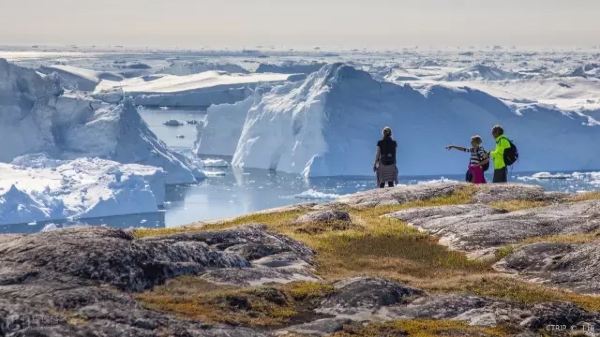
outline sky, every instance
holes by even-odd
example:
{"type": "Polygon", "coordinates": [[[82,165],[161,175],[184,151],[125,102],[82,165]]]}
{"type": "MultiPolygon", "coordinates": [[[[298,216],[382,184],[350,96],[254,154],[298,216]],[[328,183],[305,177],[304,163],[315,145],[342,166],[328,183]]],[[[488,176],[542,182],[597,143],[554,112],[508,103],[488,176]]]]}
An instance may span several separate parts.
{"type": "Polygon", "coordinates": [[[135,47],[180,48],[254,48],[258,46],[281,48],[363,48],[392,49],[414,46],[439,48],[500,45],[523,47],[590,47],[600,45],[600,0],[336,0],[0,0],[0,45],[96,45],[100,46],[119,45],[135,47]]]}

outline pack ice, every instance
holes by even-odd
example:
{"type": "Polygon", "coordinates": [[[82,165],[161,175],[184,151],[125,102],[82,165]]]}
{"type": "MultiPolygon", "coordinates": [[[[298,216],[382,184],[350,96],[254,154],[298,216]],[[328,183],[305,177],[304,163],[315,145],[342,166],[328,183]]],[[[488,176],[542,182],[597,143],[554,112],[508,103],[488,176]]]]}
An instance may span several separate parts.
{"type": "Polygon", "coordinates": [[[113,161],[96,158],[81,158],[66,161],[49,159],[45,156],[31,155],[17,158],[12,164],[0,163],[0,224],[28,223],[34,221],[44,221],[71,218],[88,218],[138,213],[156,212],[164,200],[165,172],[160,168],[135,164],[120,164],[113,161]]]}
{"type": "MultiPolygon", "coordinates": [[[[308,76],[304,81],[280,85],[263,95],[248,111],[233,157],[233,166],[280,170],[286,172],[301,173],[308,177],[347,175],[371,175],[375,149],[382,127],[389,125],[394,129],[394,136],[399,141],[398,162],[401,175],[419,175],[461,173],[465,171],[467,158],[445,150],[444,146],[451,142],[467,145],[472,134],[481,134],[488,149],[493,148],[494,142],[489,133],[492,126],[499,123],[504,125],[508,136],[519,146],[521,158],[515,169],[522,171],[575,170],[600,168],[600,150],[589,145],[600,143],[600,124],[588,116],[573,112],[567,112],[533,104],[516,110],[494,97],[481,91],[465,87],[454,88],[437,84],[428,85],[417,90],[409,85],[399,85],[375,80],[367,73],[343,64],[331,64],[308,76]],[[590,151],[595,151],[597,155],[590,155],[590,151]]],[[[200,144],[211,141],[202,137],[211,133],[203,129],[200,144]]],[[[231,106],[235,111],[240,106],[231,106]]]]}

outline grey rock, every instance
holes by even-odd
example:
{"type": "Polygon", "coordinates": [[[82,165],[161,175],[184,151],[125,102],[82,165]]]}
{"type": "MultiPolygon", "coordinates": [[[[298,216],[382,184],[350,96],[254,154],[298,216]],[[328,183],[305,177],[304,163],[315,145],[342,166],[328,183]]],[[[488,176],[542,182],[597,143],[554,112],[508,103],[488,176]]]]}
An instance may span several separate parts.
{"type": "Polygon", "coordinates": [[[275,254],[268,256],[252,261],[252,266],[275,268],[296,268],[301,267],[308,268],[313,267],[296,254],[291,252],[285,252],[283,253],[275,254]]]}
{"type": "Polygon", "coordinates": [[[424,200],[430,199],[436,197],[441,197],[450,195],[461,188],[467,187],[467,183],[434,183],[430,184],[399,186],[393,188],[377,189],[357,193],[339,198],[332,205],[338,204],[349,205],[355,207],[372,207],[382,205],[402,204],[413,201],[424,200]]]}
{"type": "Polygon", "coordinates": [[[225,250],[229,248],[230,252],[240,253],[250,258],[250,260],[281,252],[291,251],[302,257],[307,261],[312,260],[314,252],[305,245],[286,236],[279,234],[267,231],[265,226],[256,224],[226,230],[209,232],[187,233],[177,234],[165,237],[148,239],[152,241],[157,240],[162,242],[169,241],[173,242],[186,241],[197,241],[205,243],[210,247],[221,250],[225,250]],[[263,247],[256,248],[257,244],[263,247]]]}
{"type": "Polygon", "coordinates": [[[519,200],[548,201],[557,201],[563,199],[567,194],[555,193],[547,193],[541,186],[520,184],[486,184],[478,186],[477,191],[473,197],[473,201],[479,203],[488,203],[496,201],[519,200]]]}
{"type": "Polygon", "coordinates": [[[8,265],[25,265],[35,269],[41,267],[45,270],[68,275],[79,278],[105,282],[124,290],[140,291],[161,283],[168,278],[184,274],[195,274],[207,268],[240,267],[250,266],[248,261],[236,255],[226,253],[213,249],[201,242],[188,241],[136,240],[129,234],[121,230],[98,227],[70,229],[40,233],[0,244],[0,261],[8,265]]]}
{"type": "Polygon", "coordinates": [[[304,268],[223,268],[209,271],[201,275],[201,278],[214,283],[241,286],[256,286],[271,283],[287,283],[295,281],[318,281],[319,279],[312,271],[304,268]]]}
{"type": "Polygon", "coordinates": [[[360,315],[369,312],[373,312],[383,307],[389,306],[400,303],[406,303],[423,294],[421,290],[410,287],[381,278],[357,277],[334,283],[335,293],[325,300],[317,311],[322,313],[347,316],[360,315]]]}
{"type": "Polygon", "coordinates": [[[494,267],[500,270],[517,273],[523,277],[549,283],[553,285],[567,288],[582,293],[600,293],[600,241],[583,244],[551,243],[536,243],[523,246],[499,262],[494,267]]]}
{"type": "Polygon", "coordinates": [[[147,289],[177,275],[190,274],[206,274],[212,271],[222,270],[236,274],[238,285],[260,279],[287,282],[295,279],[314,279],[311,267],[313,252],[302,244],[281,235],[267,232],[264,226],[248,226],[225,231],[196,234],[185,234],[136,240],[130,233],[121,230],[104,228],[74,228],[21,236],[0,240],[0,336],[94,336],[105,337],[128,336],[169,336],[262,337],[265,333],[250,329],[226,326],[212,326],[141,308],[130,292],[147,289]],[[248,256],[262,256],[263,264],[253,265],[235,249],[226,249],[236,246],[257,245],[251,249],[239,249],[240,252],[260,252],[248,256]],[[273,268],[268,266],[287,259],[290,265],[273,268]],[[268,264],[269,254],[275,255],[268,264]]]}
{"type": "Polygon", "coordinates": [[[336,332],[342,330],[343,326],[352,322],[350,319],[332,318],[324,318],[302,324],[296,325],[288,327],[277,332],[276,335],[283,335],[287,333],[293,333],[308,336],[325,336],[336,332]]]}
{"type": "Polygon", "coordinates": [[[531,311],[531,316],[521,322],[521,326],[525,327],[531,330],[545,329],[549,326],[565,326],[569,329],[573,328],[574,331],[581,332],[586,330],[600,332],[600,315],[597,313],[590,313],[570,303],[562,302],[549,302],[534,305],[531,311]]]}
{"type": "Polygon", "coordinates": [[[469,252],[494,247],[498,247],[511,243],[516,243],[528,238],[551,235],[574,233],[588,233],[600,229],[600,201],[587,201],[583,202],[560,204],[507,213],[500,213],[482,205],[443,206],[409,210],[394,213],[390,216],[406,221],[432,234],[440,237],[440,243],[447,245],[451,248],[469,252]]]}
{"type": "Polygon", "coordinates": [[[388,309],[393,317],[399,317],[407,319],[427,318],[440,319],[451,319],[463,314],[470,310],[482,308],[489,304],[490,301],[480,297],[463,295],[440,295],[438,296],[426,296],[417,299],[405,306],[398,306],[388,309]]]}
{"type": "Polygon", "coordinates": [[[320,210],[309,212],[303,215],[296,219],[295,223],[300,224],[319,222],[337,222],[335,221],[344,222],[351,222],[351,218],[349,213],[345,211],[338,210],[332,209],[326,209],[324,210],[320,210]]]}

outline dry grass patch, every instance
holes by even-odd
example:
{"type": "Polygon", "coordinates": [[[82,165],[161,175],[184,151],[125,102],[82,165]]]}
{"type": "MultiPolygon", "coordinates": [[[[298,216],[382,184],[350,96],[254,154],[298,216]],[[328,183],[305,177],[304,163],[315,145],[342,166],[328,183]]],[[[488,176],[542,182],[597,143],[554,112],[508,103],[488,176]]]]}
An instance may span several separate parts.
{"type": "Polygon", "coordinates": [[[499,327],[492,328],[488,327],[480,327],[470,326],[465,322],[446,320],[428,320],[421,319],[417,320],[403,320],[380,323],[373,323],[365,326],[355,325],[349,325],[345,327],[343,331],[330,335],[333,337],[401,337],[405,336],[418,337],[435,337],[439,336],[456,337],[462,337],[466,336],[475,337],[501,337],[510,335],[510,331],[504,329],[499,327]]]}
{"type": "Polygon", "coordinates": [[[183,233],[207,231],[216,230],[220,230],[233,227],[244,224],[264,224],[275,230],[281,229],[290,225],[297,217],[306,211],[300,209],[294,210],[280,211],[269,213],[257,213],[244,216],[229,220],[210,223],[201,223],[178,227],[168,228],[145,228],[135,229],[133,233],[136,238],[164,236],[169,235],[183,233]]]}
{"type": "Polygon", "coordinates": [[[439,292],[463,292],[476,295],[527,304],[532,304],[553,301],[566,301],[574,303],[585,309],[592,311],[600,311],[600,296],[584,295],[549,287],[539,284],[526,282],[514,278],[491,274],[486,276],[473,276],[467,279],[457,280],[453,282],[446,281],[438,283],[437,286],[430,286],[430,291],[439,292]]]}
{"type": "Polygon", "coordinates": [[[498,201],[490,203],[490,206],[496,209],[508,212],[512,212],[521,210],[541,207],[549,205],[549,203],[544,201],[526,200],[505,200],[503,201],[498,201]]]}
{"type": "Polygon", "coordinates": [[[595,232],[585,233],[561,234],[554,235],[533,237],[525,239],[524,240],[514,244],[508,244],[498,249],[495,253],[496,257],[496,262],[512,254],[520,247],[529,244],[544,242],[550,243],[573,244],[583,244],[600,241],[600,231],[593,231],[595,232]]]}
{"type": "Polygon", "coordinates": [[[415,229],[396,219],[390,218],[363,218],[365,230],[352,230],[301,237],[299,238],[317,251],[317,257],[318,272],[325,278],[338,278],[365,274],[399,278],[404,275],[410,275],[416,277],[438,277],[449,273],[466,271],[473,272],[478,272],[490,269],[487,263],[468,260],[463,253],[450,251],[445,247],[437,244],[437,240],[415,229]]]}
{"type": "Polygon", "coordinates": [[[153,310],[168,312],[209,323],[223,323],[227,324],[260,327],[279,327],[310,318],[314,318],[315,314],[312,311],[323,298],[334,291],[331,285],[312,282],[296,282],[284,285],[241,288],[237,287],[218,285],[208,282],[196,277],[184,276],[169,281],[164,285],[138,295],[137,299],[146,307],[153,310]]]}
{"type": "Polygon", "coordinates": [[[593,191],[595,192],[590,192],[580,193],[576,194],[568,199],[570,201],[576,202],[592,200],[600,200],[600,191],[593,191]]]}
{"type": "Polygon", "coordinates": [[[575,244],[582,244],[594,242],[600,240],[600,231],[595,231],[590,233],[561,234],[548,236],[544,236],[529,238],[521,242],[520,244],[526,244],[542,242],[556,243],[575,244]]]}

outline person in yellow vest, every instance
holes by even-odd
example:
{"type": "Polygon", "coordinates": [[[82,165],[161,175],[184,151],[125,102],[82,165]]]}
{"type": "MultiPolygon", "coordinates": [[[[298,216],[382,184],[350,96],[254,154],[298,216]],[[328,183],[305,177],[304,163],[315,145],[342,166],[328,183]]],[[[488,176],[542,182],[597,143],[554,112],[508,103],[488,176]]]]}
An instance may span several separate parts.
{"type": "Polygon", "coordinates": [[[508,138],[504,134],[504,130],[501,125],[497,125],[492,128],[492,136],[495,138],[496,146],[494,150],[490,152],[490,156],[493,161],[494,167],[493,183],[506,183],[508,180],[508,170],[504,158],[505,151],[510,148],[511,148],[511,144],[508,138]]]}

